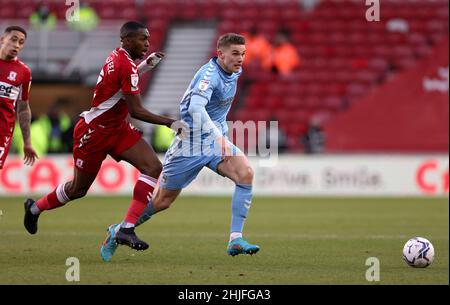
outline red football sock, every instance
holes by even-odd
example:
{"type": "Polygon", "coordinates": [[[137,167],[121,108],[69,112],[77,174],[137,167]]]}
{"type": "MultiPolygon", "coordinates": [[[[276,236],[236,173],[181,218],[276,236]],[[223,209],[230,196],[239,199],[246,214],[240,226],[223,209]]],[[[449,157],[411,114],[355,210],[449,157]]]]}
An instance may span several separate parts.
{"type": "Polygon", "coordinates": [[[38,200],[36,203],[37,206],[41,212],[48,210],[54,209],[64,205],[68,202],[70,201],[70,200],[66,194],[64,188],[65,184],[60,184],[54,191],[50,193],[46,196],[38,200]]]}
{"type": "Polygon", "coordinates": [[[125,218],[125,222],[135,225],[137,221],[144,211],[148,203],[153,196],[153,192],[157,182],[157,179],[141,174],[134,188],[133,198],[125,218]]]}

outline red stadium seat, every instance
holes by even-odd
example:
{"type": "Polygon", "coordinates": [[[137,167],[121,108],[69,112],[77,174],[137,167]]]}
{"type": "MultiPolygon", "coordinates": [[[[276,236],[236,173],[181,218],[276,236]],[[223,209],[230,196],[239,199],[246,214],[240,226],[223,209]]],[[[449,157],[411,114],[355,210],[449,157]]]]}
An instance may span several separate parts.
{"type": "Polygon", "coordinates": [[[264,98],[264,107],[270,111],[275,111],[283,107],[283,99],[281,95],[269,95],[264,98]]]}
{"type": "Polygon", "coordinates": [[[416,56],[420,58],[428,56],[432,53],[432,48],[428,45],[422,45],[415,48],[414,53],[416,56]]]}
{"type": "Polygon", "coordinates": [[[321,98],[314,96],[307,96],[309,97],[305,97],[304,104],[306,109],[312,111],[314,111],[318,109],[322,106],[322,102],[321,98]]]}
{"type": "Polygon", "coordinates": [[[129,20],[133,20],[137,19],[137,12],[135,7],[129,7],[127,8],[123,8],[125,9],[118,11],[120,12],[119,16],[124,19],[129,20]]]}
{"type": "Polygon", "coordinates": [[[11,16],[15,16],[16,9],[12,6],[3,6],[0,11],[0,19],[7,19],[13,17],[11,16]]]}
{"type": "Polygon", "coordinates": [[[379,58],[374,58],[369,60],[369,68],[379,73],[383,73],[388,70],[389,65],[388,61],[385,59],[381,58],[377,57],[379,58]]]}
{"type": "Polygon", "coordinates": [[[285,98],[283,103],[284,107],[284,109],[291,110],[296,110],[301,109],[302,105],[302,101],[301,97],[295,96],[290,96],[285,98]]]}
{"type": "Polygon", "coordinates": [[[333,111],[336,111],[342,109],[343,106],[342,99],[338,97],[334,96],[329,96],[325,98],[324,97],[323,104],[324,108],[329,109],[333,111]]]}
{"type": "Polygon", "coordinates": [[[365,93],[366,95],[368,87],[365,85],[358,82],[353,82],[355,83],[352,83],[347,86],[347,95],[351,101],[352,100],[362,97],[365,93]]]}
{"type": "Polygon", "coordinates": [[[262,107],[264,107],[264,100],[262,97],[258,96],[253,96],[255,97],[247,97],[245,105],[246,109],[252,110],[255,109],[259,109],[262,107]]]}

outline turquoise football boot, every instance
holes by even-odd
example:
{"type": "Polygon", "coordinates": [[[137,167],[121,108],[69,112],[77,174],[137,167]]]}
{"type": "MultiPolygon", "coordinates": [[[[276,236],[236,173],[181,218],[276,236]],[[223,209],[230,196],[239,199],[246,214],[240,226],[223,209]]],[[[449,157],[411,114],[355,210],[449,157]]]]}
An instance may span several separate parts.
{"type": "Polygon", "coordinates": [[[109,226],[107,230],[107,235],[105,240],[103,241],[101,249],[101,256],[103,260],[103,261],[108,262],[110,261],[116,250],[118,246],[118,245],[115,240],[116,230],[116,228],[121,225],[119,224],[114,224],[110,226],[109,226]]]}
{"type": "Polygon", "coordinates": [[[257,253],[260,249],[259,245],[254,245],[249,243],[245,240],[243,238],[239,237],[231,241],[228,246],[227,253],[232,256],[238,255],[241,254],[248,254],[252,255],[257,253]]]}

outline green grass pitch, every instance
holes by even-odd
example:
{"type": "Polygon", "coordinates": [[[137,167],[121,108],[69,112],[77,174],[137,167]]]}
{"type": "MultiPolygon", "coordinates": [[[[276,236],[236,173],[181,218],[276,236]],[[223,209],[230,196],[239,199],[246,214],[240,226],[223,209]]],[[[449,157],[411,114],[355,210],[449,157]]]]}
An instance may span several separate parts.
{"type": "Polygon", "coordinates": [[[389,198],[368,199],[364,198],[255,198],[245,229],[245,238],[262,246],[258,255],[229,257],[226,253],[231,211],[230,198],[188,197],[181,196],[170,209],[159,214],[137,229],[138,236],[150,243],[150,249],[139,253],[122,245],[111,262],[105,263],[100,259],[99,250],[107,226],[122,219],[129,205],[129,198],[123,197],[100,198],[88,197],[69,204],[65,207],[45,213],[41,216],[37,235],[31,236],[24,230],[22,198],[0,198],[0,284],[75,284],[66,280],[66,258],[77,257],[80,263],[80,280],[78,284],[320,284],[449,284],[449,199],[389,198]],[[436,254],[434,263],[424,270],[408,267],[402,260],[402,248],[406,241],[413,236],[424,236],[434,243],[436,254]],[[380,282],[368,282],[365,277],[368,267],[365,263],[370,256],[380,260],[380,282]]]}

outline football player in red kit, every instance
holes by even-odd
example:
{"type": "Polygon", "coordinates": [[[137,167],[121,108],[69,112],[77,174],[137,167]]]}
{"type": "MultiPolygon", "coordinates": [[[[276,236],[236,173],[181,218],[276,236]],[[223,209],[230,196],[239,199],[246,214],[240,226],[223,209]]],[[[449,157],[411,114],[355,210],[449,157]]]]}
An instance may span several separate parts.
{"type": "Polygon", "coordinates": [[[85,196],[95,179],[103,161],[109,154],[117,161],[124,160],[139,170],[141,174],[134,188],[132,201],[120,230],[115,237],[117,243],[126,245],[137,250],[144,250],[148,248],[148,244],[138,238],[134,231],[134,225],[142,213],[152,195],[163,166],[151,146],[141,138],[141,133],[128,122],[128,115],[134,118],[145,122],[173,127],[175,120],[151,113],[142,106],[139,85],[139,71],[143,72],[154,66],[165,55],[160,52],[152,54],[137,67],[134,60],[144,58],[149,48],[149,33],[147,27],[140,23],[131,21],[124,24],[120,31],[121,47],[111,52],[100,73],[94,93],[91,109],[82,113],[81,117],[74,130],[74,146],[73,150],[74,164],[74,180],[59,185],[53,192],[35,202],[31,199],[25,200],[25,211],[24,224],[28,232],[34,235],[37,231],[37,223],[39,215],[44,211],[60,207],[71,201],[85,196]]]}
{"type": "Polygon", "coordinates": [[[0,170],[3,168],[10,146],[15,124],[16,110],[16,102],[17,104],[17,114],[23,137],[24,145],[24,156],[25,164],[29,165],[33,165],[37,157],[36,153],[32,147],[30,133],[31,112],[28,101],[31,82],[31,72],[29,68],[17,58],[18,55],[23,48],[27,37],[27,33],[23,28],[16,26],[7,27],[0,39],[0,170]]]}

